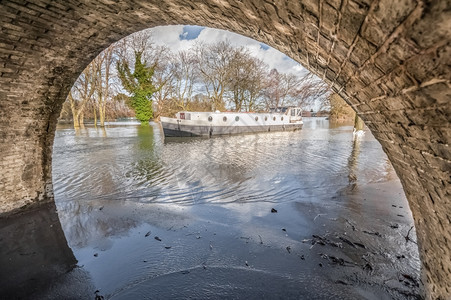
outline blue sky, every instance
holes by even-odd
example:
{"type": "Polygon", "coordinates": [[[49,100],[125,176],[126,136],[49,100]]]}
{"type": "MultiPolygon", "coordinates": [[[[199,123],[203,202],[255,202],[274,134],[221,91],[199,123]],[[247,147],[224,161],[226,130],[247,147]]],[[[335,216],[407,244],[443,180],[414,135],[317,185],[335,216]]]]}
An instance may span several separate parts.
{"type": "Polygon", "coordinates": [[[197,26],[183,26],[183,32],[179,35],[179,39],[182,40],[193,40],[197,39],[201,32],[201,31],[205,29],[205,27],[197,26]]]}
{"type": "Polygon", "coordinates": [[[301,75],[307,72],[302,66],[284,54],[276,50],[261,42],[227,31],[205,27],[195,26],[173,25],[175,26],[161,26],[150,29],[152,33],[153,40],[156,44],[168,46],[172,51],[187,50],[197,42],[201,42],[210,43],[228,40],[234,46],[243,46],[247,48],[252,55],[263,60],[271,68],[276,68],[279,72],[290,73],[301,75]]]}

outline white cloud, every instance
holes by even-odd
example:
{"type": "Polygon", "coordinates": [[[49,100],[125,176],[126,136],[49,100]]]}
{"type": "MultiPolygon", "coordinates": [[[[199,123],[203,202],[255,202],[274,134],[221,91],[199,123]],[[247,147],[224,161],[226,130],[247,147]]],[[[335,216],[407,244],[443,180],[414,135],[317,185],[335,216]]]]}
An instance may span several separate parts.
{"type": "Polygon", "coordinates": [[[247,48],[251,54],[268,64],[271,69],[276,68],[279,72],[288,73],[293,73],[301,75],[305,74],[308,71],[299,64],[284,54],[275,49],[265,45],[257,41],[235,33],[223,30],[208,28],[203,29],[196,38],[188,40],[186,39],[180,39],[180,36],[187,33],[186,32],[183,25],[176,25],[172,26],[161,26],[150,29],[151,30],[154,42],[159,45],[165,45],[175,52],[189,49],[197,42],[213,43],[228,40],[234,46],[243,46],[247,48]]]}

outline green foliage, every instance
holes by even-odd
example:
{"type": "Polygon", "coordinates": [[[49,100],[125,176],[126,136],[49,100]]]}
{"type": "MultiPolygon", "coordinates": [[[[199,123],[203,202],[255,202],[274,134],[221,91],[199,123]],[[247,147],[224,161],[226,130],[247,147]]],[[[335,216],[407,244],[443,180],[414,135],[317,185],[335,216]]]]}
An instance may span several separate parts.
{"type": "Polygon", "coordinates": [[[128,63],[126,60],[122,60],[117,63],[117,68],[120,79],[125,90],[131,94],[131,107],[134,109],[136,117],[142,124],[147,124],[153,116],[152,101],[152,96],[156,90],[152,80],[156,66],[146,66],[146,62],[142,60],[142,52],[135,52],[135,64],[133,74],[131,71],[128,63]]]}

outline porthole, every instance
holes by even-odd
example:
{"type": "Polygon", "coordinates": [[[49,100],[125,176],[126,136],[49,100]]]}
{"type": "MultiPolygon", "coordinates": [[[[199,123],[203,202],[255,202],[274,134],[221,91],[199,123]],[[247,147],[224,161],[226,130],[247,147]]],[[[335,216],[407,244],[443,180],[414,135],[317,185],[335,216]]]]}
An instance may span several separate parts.
{"type": "Polygon", "coordinates": [[[239,116],[236,116],[235,119],[235,121],[239,121],[239,116]]]}
{"type": "Polygon", "coordinates": [[[281,117],[281,121],[283,121],[283,119],[285,118],[281,117]]]}
{"type": "Polygon", "coordinates": [[[267,121],[268,119],[268,117],[266,115],[264,120],[267,121]]]}
{"type": "Polygon", "coordinates": [[[212,116],[209,116],[208,118],[208,122],[209,120],[210,122],[213,120],[212,116]]]}
{"type": "Polygon", "coordinates": [[[276,117],[273,117],[273,121],[276,121],[276,117]]]}
{"type": "Polygon", "coordinates": [[[259,119],[257,115],[255,118],[255,121],[259,121],[257,120],[259,119]]]}
{"type": "Polygon", "coordinates": [[[223,118],[224,123],[225,122],[227,121],[227,117],[225,115],[223,118]]]}

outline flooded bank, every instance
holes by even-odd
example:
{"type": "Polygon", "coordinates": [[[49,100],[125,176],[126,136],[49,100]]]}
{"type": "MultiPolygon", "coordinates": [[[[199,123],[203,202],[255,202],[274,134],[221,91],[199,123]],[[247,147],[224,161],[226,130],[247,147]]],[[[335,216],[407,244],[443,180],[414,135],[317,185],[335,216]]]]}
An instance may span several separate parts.
{"type": "Polygon", "coordinates": [[[419,259],[412,217],[400,183],[380,145],[369,132],[354,141],[351,126],[336,126],[321,118],[306,119],[303,130],[295,132],[268,133],[204,139],[163,139],[159,126],[113,125],[105,129],[88,128],[78,131],[61,128],[56,133],[53,163],[53,176],[56,204],[60,221],[68,244],[78,262],[74,270],[59,277],[52,286],[30,292],[30,298],[65,298],[78,293],[76,297],[92,299],[97,295],[109,299],[227,298],[392,299],[418,299],[419,259]],[[76,291],[72,287],[73,281],[78,283],[76,291]]]}

